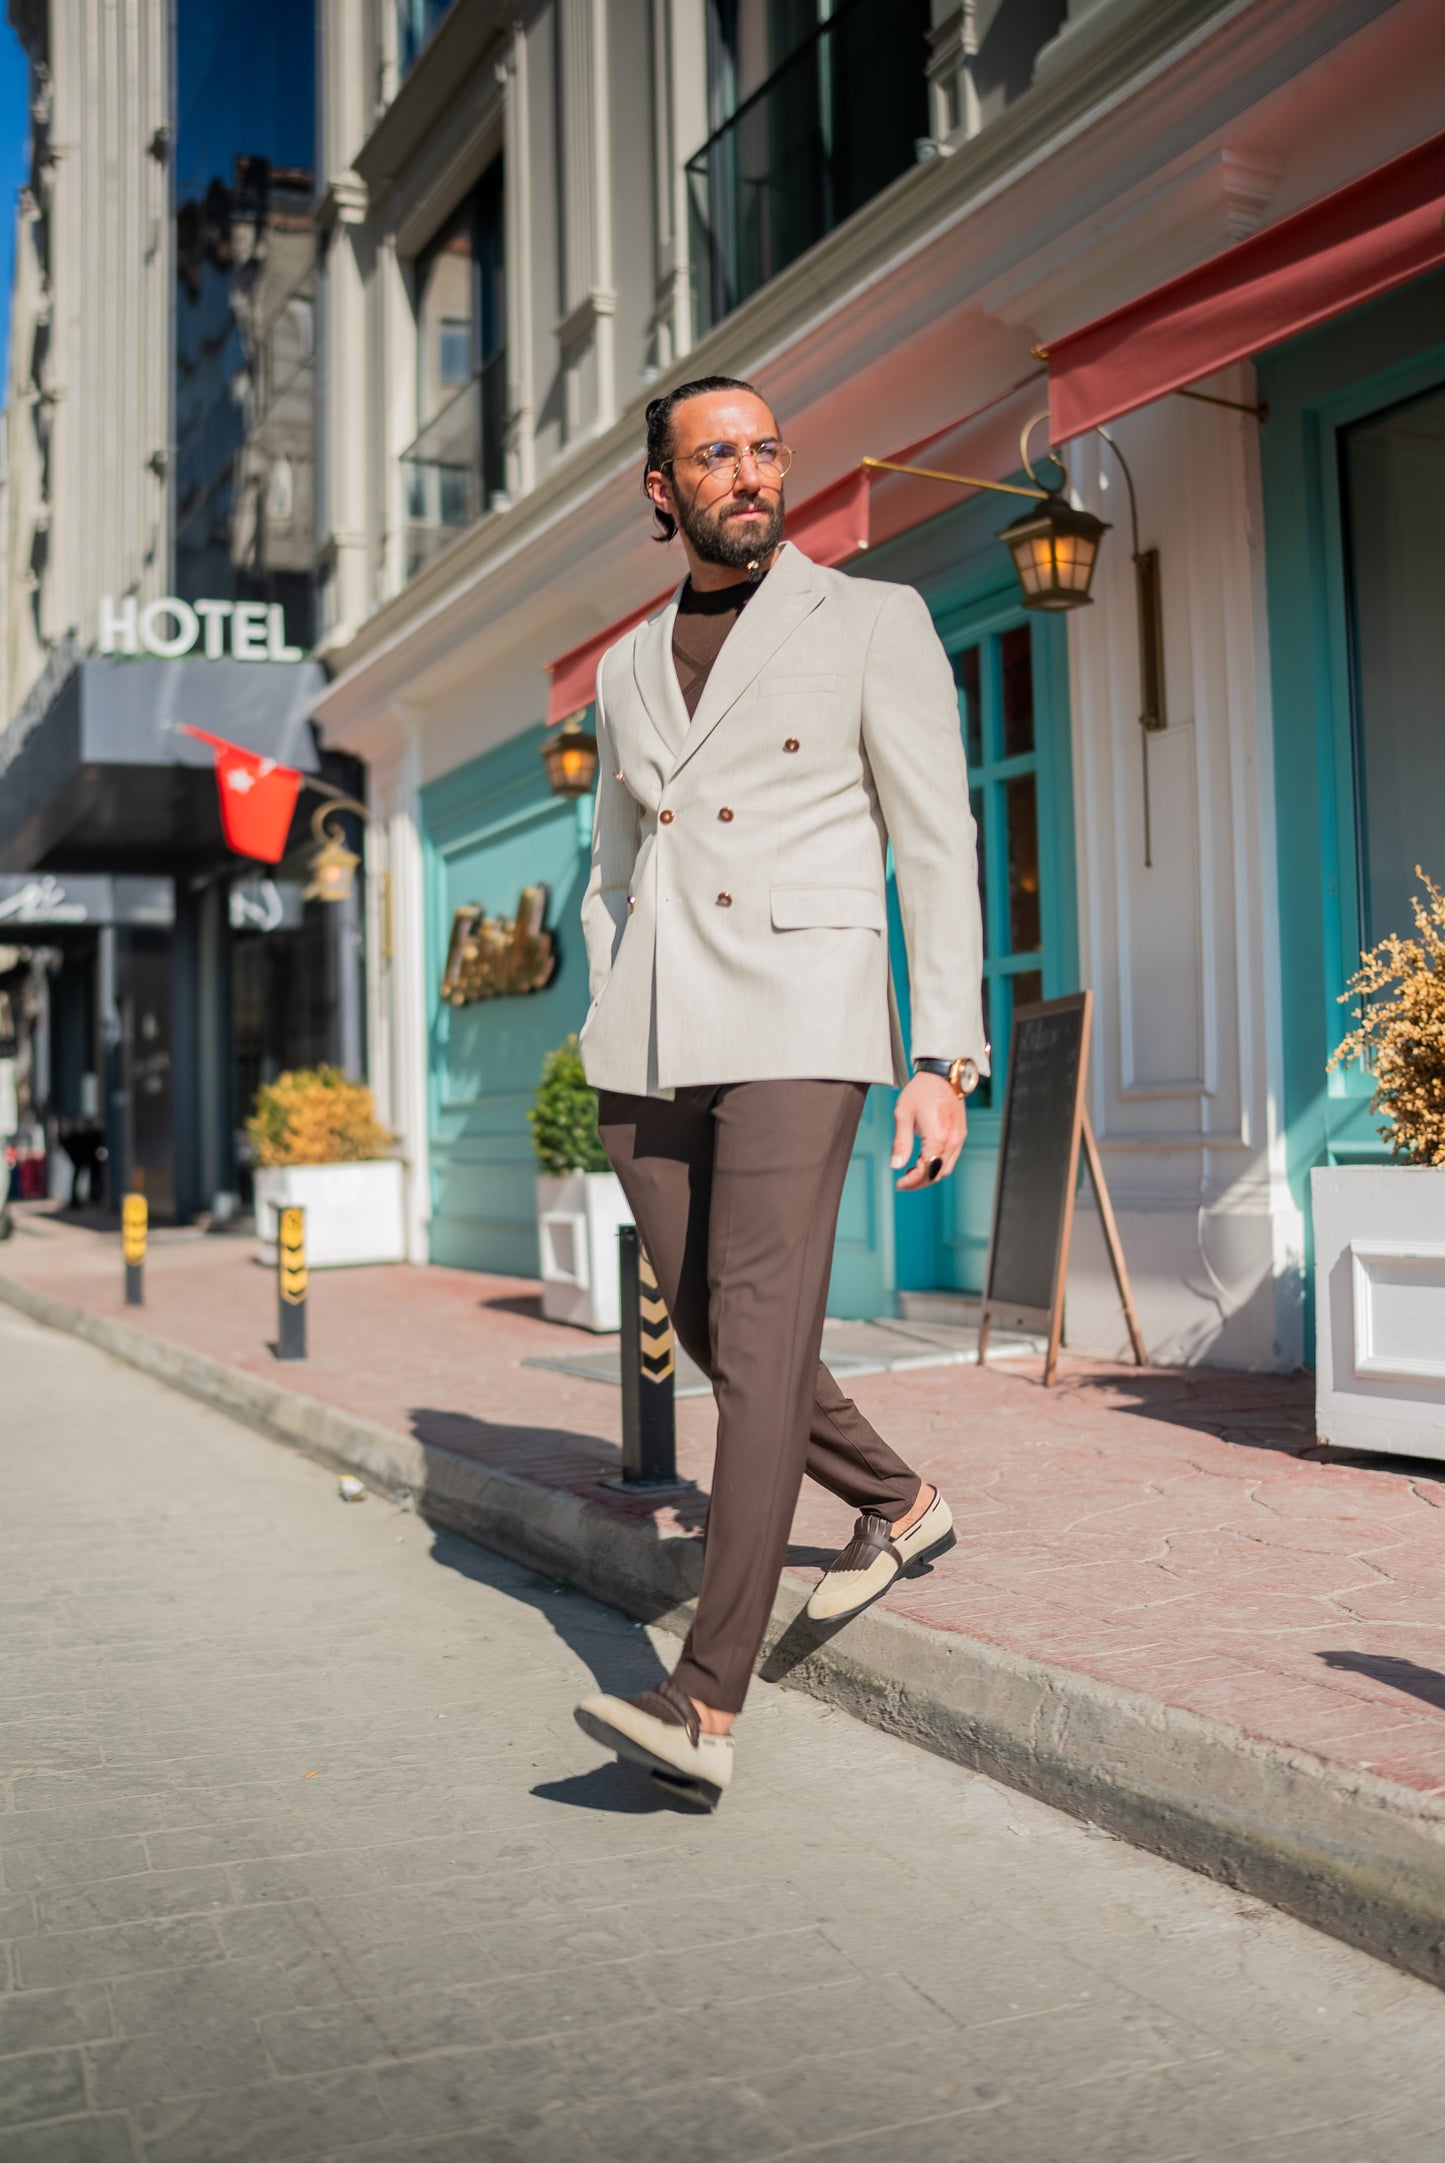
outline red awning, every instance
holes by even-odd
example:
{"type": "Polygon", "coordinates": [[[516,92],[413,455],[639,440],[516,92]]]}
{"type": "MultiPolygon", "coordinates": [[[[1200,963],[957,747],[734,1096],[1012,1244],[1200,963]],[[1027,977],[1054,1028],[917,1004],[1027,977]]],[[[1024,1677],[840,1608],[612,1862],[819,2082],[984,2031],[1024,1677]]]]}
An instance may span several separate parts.
{"type": "Polygon", "coordinates": [[[1445,263],[1445,138],[1444,133],[1234,246],[1193,270],[1059,340],[1049,350],[1051,440],[1057,444],[1260,352],[1445,263]]]}
{"type": "MultiPolygon", "coordinates": [[[[787,538],[816,562],[837,566],[869,546],[869,493],[867,473],[855,470],[787,513],[787,538]]],[[[674,590],[673,585],[547,665],[551,676],[547,721],[549,728],[591,703],[595,695],[595,673],[603,655],[631,628],[664,604],[674,590]]]]}

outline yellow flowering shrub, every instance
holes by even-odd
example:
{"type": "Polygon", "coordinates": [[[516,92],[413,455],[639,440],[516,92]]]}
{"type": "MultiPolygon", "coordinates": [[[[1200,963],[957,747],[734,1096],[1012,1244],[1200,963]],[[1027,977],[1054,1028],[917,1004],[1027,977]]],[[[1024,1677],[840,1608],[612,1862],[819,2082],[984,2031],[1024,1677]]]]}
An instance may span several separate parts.
{"type": "Polygon", "coordinates": [[[246,1129],[260,1167],[341,1163],[376,1159],[387,1154],[395,1138],[377,1121],[370,1088],[350,1081],[339,1068],[326,1066],[287,1072],[259,1090],[246,1129]]]}
{"type": "Polygon", "coordinates": [[[1341,1000],[1357,998],[1356,1025],[1329,1061],[1331,1070],[1358,1059],[1376,1078],[1371,1110],[1384,1113],[1389,1123],[1379,1129],[1396,1156],[1418,1164],[1445,1166],[1445,893],[1416,866],[1427,895],[1412,902],[1418,937],[1410,940],[1393,933],[1362,957],[1362,965],[1341,1000]]]}

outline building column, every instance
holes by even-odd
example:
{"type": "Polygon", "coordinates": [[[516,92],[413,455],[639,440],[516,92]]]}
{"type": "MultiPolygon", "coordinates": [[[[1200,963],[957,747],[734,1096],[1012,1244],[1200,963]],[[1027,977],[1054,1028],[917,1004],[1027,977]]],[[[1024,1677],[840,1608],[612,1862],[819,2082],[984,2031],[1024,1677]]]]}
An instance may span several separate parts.
{"type": "Polygon", "coordinates": [[[420,761],[412,710],[396,705],[391,710],[403,739],[390,792],[386,824],[386,849],[390,883],[391,960],[388,966],[391,1049],[388,1104],[390,1121],[401,1138],[407,1165],[407,1259],[419,1263],[428,1262],[431,1203],[429,1159],[429,1027],[430,1001],[427,977],[425,864],[420,801],[420,761]]]}
{"type": "Polygon", "coordinates": [[[556,327],[565,379],[564,437],[569,441],[604,430],[616,416],[616,393],[614,321],[617,299],[613,274],[609,81],[606,0],[559,0],[562,184],[563,315],[556,327]]]}

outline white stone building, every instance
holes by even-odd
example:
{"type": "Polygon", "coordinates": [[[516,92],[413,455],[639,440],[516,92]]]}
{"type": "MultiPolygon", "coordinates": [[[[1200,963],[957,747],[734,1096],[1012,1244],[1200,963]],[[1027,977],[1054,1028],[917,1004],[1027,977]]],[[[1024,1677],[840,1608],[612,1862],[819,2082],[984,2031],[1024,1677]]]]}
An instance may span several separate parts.
{"type": "MultiPolygon", "coordinates": [[[[586,983],[574,913],[585,870],[585,821],[548,794],[540,758],[553,661],[573,705],[586,703],[587,643],[634,614],[679,575],[651,540],[640,497],[643,404],[662,387],[717,370],[757,381],[796,455],[788,486],[797,539],[857,573],[917,583],[953,656],[984,828],[992,1030],[1001,1055],[1012,1000],[1092,986],[1096,1013],[1088,1093],[1152,1354],[1271,1368],[1307,1355],[1308,1164],[1378,1150],[1358,1079],[1324,1080],[1339,995],[1364,935],[1398,916],[1398,858],[1429,840],[1401,773],[1439,767],[1416,672],[1391,709],[1418,717],[1391,737],[1374,690],[1351,689],[1307,625],[1347,614],[1360,651],[1385,617],[1363,549],[1369,503],[1395,531],[1414,515],[1389,416],[1409,400],[1418,473],[1440,473],[1445,288],[1427,237],[1380,283],[1345,272],[1305,212],[1348,226],[1371,176],[1439,169],[1440,8],[1430,0],[944,0],[767,8],[758,0],[414,0],[402,10],[321,0],[322,648],[332,679],[316,711],[326,739],[369,763],[370,1067],[412,1165],[412,1255],[526,1274],[537,1266],[526,1106],[542,1052],[582,1021],[586,983]],[[1059,617],[1026,612],[998,533],[1017,501],[859,468],[866,456],[1018,482],[1021,428],[1056,398],[1070,334],[1279,228],[1284,265],[1262,289],[1259,342],[1216,366],[1218,309],[1157,304],[1186,359],[1103,409],[1136,488],[1140,548],[1159,552],[1164,726],[1149,733],[1147,836],[1138,603],[1121,464],[1094,431],[1065,446],[1071,494],[1108,521],[1090,606],[1059,617]],[[438,997],[450,919],[466,903],[503,915],[540,879],[563,960],[545,993],[451,1010],[438,997]],[[1298,338],[1280,313],[1293,250],[1329,256],[1329,300],[1298,338]],[[1322,428],[1331,446],[1324,510],[1335,554],[1316,558],[1311,465],[1322,428]],[[1403,802],[1393,856],[1368,822],[1391,789],[1403,802]]],[[[906,1294],[978,1290],[1000,1128],[997,1097],[975,1105],[965,1163],[947,1193],[894,1203],[884,1105],[869,1110],[845,1200],[833,1286],[837,1311],[888,1314],[906,1294]]],[[[1125,1343],[1096,1218],[1085,1192],[1070,1278],[1068,1341],[1108,1352],[1125,1343]]],[[[1403,609],[1423,624],[1428,588],[1402,566],[1403,609]]]]}

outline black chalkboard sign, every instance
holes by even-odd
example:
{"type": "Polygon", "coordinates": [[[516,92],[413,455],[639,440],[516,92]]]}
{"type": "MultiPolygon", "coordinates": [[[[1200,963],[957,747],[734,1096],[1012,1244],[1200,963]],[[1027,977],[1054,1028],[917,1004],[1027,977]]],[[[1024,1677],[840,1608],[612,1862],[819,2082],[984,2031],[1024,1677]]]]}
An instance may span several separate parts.
{"type": "Polygon", "coordinates": [[[1061,1341],[1064,1293],[1082,1141],[1136,1358],[1146,1362],[1116,1228],[1085,1104],[1093,993],[1087,991],[1017,1008],[1008,1063],[991,1237],[983,1294],[978,1358],[985,1361],[990,1324],[1049,1332],[1044,1381],[1052,1381],[1061,1341]]]}

